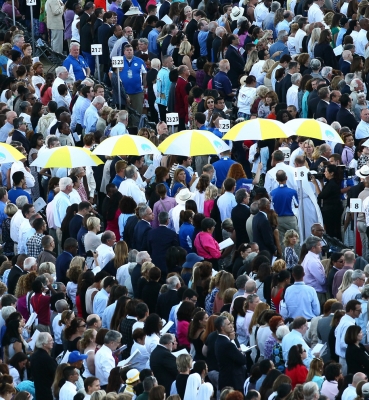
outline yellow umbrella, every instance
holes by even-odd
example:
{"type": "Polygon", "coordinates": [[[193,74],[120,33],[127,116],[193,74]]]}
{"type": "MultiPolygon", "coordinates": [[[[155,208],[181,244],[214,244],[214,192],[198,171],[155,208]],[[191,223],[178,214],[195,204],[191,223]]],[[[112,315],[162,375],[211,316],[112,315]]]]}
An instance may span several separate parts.
{"type": "Polygon", "coordinates": [[[203,130],[185,130],[171,135],[160,144],[158,148],[163,154],[186,156],[198,156],[203,155],[218,154],[223,152],[229,150],[229,146],[220,138],[211,132],[203,130]]]}
{"type": "Polygon", "coordinates": [[[105,155],[110,156],[123,155],[140,156],[149,154],[160,155],[160,153],[156,146],[149,140],[147,138],[140,136],[125,134],[126,135],[114,136],[109,138],[105,140],[100,144],[96,148],[92,153],[98,155],[105,155]]]}
{"type": "Polygon", "coordinates": [[[98,156],[93,154],[88,148],[82,148],[82,150],[88,154],[97,165],[99,165],[103,164],[103,162],[98,156]]]}
{"type": "Polygon", "coordinates": [[[31,166],[34,166],[46,168],[72,168],[86,166],[96,166],[103,163],[97,156],[98,160],[94,160],[89,150],[77,147],[71,146],[63,146],[61,147],[57,147],[50,149],[45,149],[38,153],[36,160],[32,162],[31,166]]]}
{"type": "Polygon", "coordinates": [[[14,147],[8,144],[4,143],[0,143],[0,164],[7,163],[11,163],[25,158],[25,156],[14,147]]]}
{"type": "Polygon", "coordinates": [[[293,135],[303,136],[304,137],[317,139],[325,141],[330,141],[338,143],[343,143],[343,142],[337,131],[327,124],[313,119],[298,118],[287,122],[285,125],[288,128],[293,131],[293,135]]]}
{"type": "Polygon", "coordinates": [[[225,140],[239,141],[248,140],[261,140],[281,138],[287,138],[294,134],[291,130],[282,123],[278,121],[270,119],[265,119],[257,118],[251,120],[245,121],[237,124],[228,131],[223,138],[225,140]]]}

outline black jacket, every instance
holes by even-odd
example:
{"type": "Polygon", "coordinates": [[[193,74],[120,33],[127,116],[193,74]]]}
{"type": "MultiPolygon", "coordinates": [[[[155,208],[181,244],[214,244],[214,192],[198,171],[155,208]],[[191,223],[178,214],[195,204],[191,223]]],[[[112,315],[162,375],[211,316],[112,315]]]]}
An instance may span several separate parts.
{"type": "Polygon", "coordinates": [[[345,126],[349,127],[351,131],[355,131],[358,124],[355,117],[354,116],[348,109],[341,107],[341,108],[337,113],[336,117],[336,121],[340,123],[342,125],[340,126],[345,126]]]}
{"type": "Polygon", "coordinates": [[[266,215],[262,212],[258,212],[254,217],[252,223],[253,234],[253,238],[254,242],[258,243],[260,251],[264,250],[268,250],[273,256],[276,250],[276,247],[274,243],[274,238],[271,226],[266,215]]]}
{"type": "Polygon", "coordinates": [[[323,59],[324,63],[325,66],[329,66],[333,68],[333,69],[337,69],[338,67],[338,63],[332,47],[331,47],[330,43],[323,43],[319,44],[319,43],[315,45],[314,50],[314,56],[315,58],[319,57],[323,59]]]}
{"type": "Polygon", "coordinates": [[[164,386],[166,393],[170,393],[170,389],[173,382],[176,378],[177,374],[176,358],[168,349],[163,346],[158,344],[156,348],[152,352],[150,356],[150,366],[152,370],[154,375],[158,382],[158,384],[164,386]]]}
{"type": "Polygon", "coordinates": [[[218,365],[219,376],[218,383],[218,388],[220,391],[226,386],[232,386],[236,390],[242,391],[245,378],[245,373],[246,357],[237,349],[236,345],[223,335],[218,335],[215,344],[215,353],[218,365]]]}
{"type": "Polygon", "coordinates": [[[53,397],[51,387],[54,380],[57,367],[57,363],[45,350],[41,349],[37,349],[30,357],[31,368],[31,372],[34,382],[35,389],[35,393],[38,399],[47,400],[53,400],[53,397]]]}
{"type": "Polygon", "coordinates": [[[236,248],[238,248],[241,244],[249,242],[249,238],[246,229],[246,222],[250,215],[250,210],[249,206],[243,204],[239,204],[233,208],[231,214],[231,220],[232,218],[234,228],[236,232],[236,248]]]}
{"type": "Polygon", "coordinates": [[[83,216],[79,214],[75,214],[75,215],[71,220],[69,223],[69,236],[75,239],[77,239],[77,236],[78,232],[82,225],[83,217],[83,216]]]}
{"type": "Polygon", "coordinates": [[[134,229],[133,235],[133,239],[132,244],[133,248],[139,251],[147,251],[148,249],[148,240],[147,242],[149,230],[152,230],[151,224],[144,220],[139,220],[134,229]]]}
{"type": "Polygon", "coordinates": [[[280,83],[281,87],[280,89],[282,98],[280,98],[280,102],[285,103],[286,103],[286,97],[288,89],[292,86],[291,76],[292,76],[291,74],[287,73],[280,83]]]}
{"type": "Polygon", "coordinates": [[[233,89],[234,88],[239,87],[239,77],[244,74],[244,69],[245,63],[242,57],[238,51],[232,46],[229,46],[226,53],[225,58],[229,61],[230,65],[230,71],[228,71],[228,76],[232,84],[233,89]]]}
{"type": "Polygon", "coordinates": [[[156,308],[156,312],[160,317],[166,319],[164,320],[168,321],[170,312],[172,307],[175,305],[179,304],[180,300],[177,290],[172,289],[165,293],[161,294],[158,298],[156,308]]]}
{"type": "Polygon", "coordinates": [[[149,281],[144,287],[142,291],[141,297],[144,302],[145,303],[146,303],[149,309],[149,313],[155,313],[158,296],[162,285],[158,282],[153,281],[149,281]]]}
{"type": "Polygon", "coordinates": [[[186,28],[186,35],[189,42],[193,45],[194,34],[197,29],[197,22],[195,18],[191,19],[186,28]]]}
{"type": "Polygon", "coordinates": [[[327,109],[329,105],[327,102],[321,99],[318,103],[317,106],[314,116],[315,119],[320,118],[327,118],[327,109]]]}
{"type": "Polygon", "coordinates": [[[171,3],[167,1],[164,1],[159,10],[159,20],[160,20],[165,16],[163,15],[168,15],[169,13],[171,3]]]}
{"type": "Polygon", "coordinates": [[[347,373],[350,374],[356,374],[357,372],[361,372],[367,374],[369,373],[369,355],[364,346],[360,342],[359,347],[353,344],[348,344],[346,351],[347,373]]]}
{"type": "Polygon", "coordinates": [[[212,52],[211,56],[212,62],[219,62],[219,58],[218,54],[220,49],[222,39],[218,36],[215,36],[215,37],[212,44],[212,52]]]}
{"type": "Polygon", "coordinates": [[[17,141],[22,143],[22,145],[25,149],[28,154],[30,150],[30,143],[28,139],[26,138],[24,134],[17,130],[14,130],[12,138],[13,141],[17,141]]]}
{"type": "Polygon", "coordinates": [[[97,35],[97,39],[99,44],[102,44],[102,52],[103,54],[99,56],[99,60],[101,64],[110,65],[110,54],[108,45],[108,41],[109,39],[112,35],[112,29],[110,25],[105,23],[98,28],[97,35]]]}
{"type": "Polygon", "coordinates": [[[8,294],[10,294],[14,295],[15,289],[20,276],[28,274],[26,272],[21,270],[18,266],[14,265],[11,269],[8,276],[8,280],[7,284],[8,288],[8,294]]]}

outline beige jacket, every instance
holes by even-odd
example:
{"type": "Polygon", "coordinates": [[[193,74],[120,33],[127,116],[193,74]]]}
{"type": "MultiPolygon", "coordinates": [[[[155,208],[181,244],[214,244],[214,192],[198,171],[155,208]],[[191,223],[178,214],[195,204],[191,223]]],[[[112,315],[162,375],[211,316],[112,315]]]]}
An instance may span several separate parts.
{"type": "Polygon", "coordinates": [[[60,0],[47,0],[46,5],[46,9],[47,21],[46,21],[48,30],[49,29],[56,30],[62,30],[64,29],[62,16],[63,16],[63,11],[64,5],[62,1],[60,0]]]}

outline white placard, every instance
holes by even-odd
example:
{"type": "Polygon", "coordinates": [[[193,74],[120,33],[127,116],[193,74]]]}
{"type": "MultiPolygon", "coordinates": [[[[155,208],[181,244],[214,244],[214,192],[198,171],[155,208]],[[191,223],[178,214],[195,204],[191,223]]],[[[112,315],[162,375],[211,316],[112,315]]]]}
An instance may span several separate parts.
{"type": "Polygon", "coordinates": [[[124,63],[123,58],[123,56],[115,56],[113,57],[112,58],[112,68],[123,68],[124,63]]]}
{"type": "Polygon", "coordinates": [[[343,49],[344,50],[342,45],[340,45],[338,46],[333,49],[334,53],[337,56],[339,56],[343,53],[343,49]]]}
{"type": "Polygon", "coordinates": [[[41,210],[47,205],[43,198],[41,197],[38,198],[38,199],[34,201],[34,207],[37,214],[40,210],[41,210]]]}
{"type": "Polygon", "coordinates": [[[183,354],[189,354],[187,350],[185,349],[180,350],[175,352],[172,352],[172,356],[173,354],[176,358],[180,355],[183,354]]]}
{"type": "Polygon", "coordinates": [[[127,359],[123,360],[118,363],[118,366],[123,367],[128,364],[139,354],[141,354],[139,350],[140,349],[136,349],[127,359]]]}
{"type": "Polygon", "coordinates": [[[172,321],[168,321],[168,323],[161,329],[160,334],[161,336],[168,332],[170,328],[174,325],[174,322],[172,321]]]}
{"type": "Polygon", "coordinates": [[[156,167],[152,164],[151,163],[145,172],[143,176],[147,179],[151,179],[155,174],[155,171],[156,167]]]}
{"type": "Polygon", "coordinates": [[[306,171],[306,167],[299,167],[294,169],[294,176],[296,181],[301,180],[305,178],[306,171]]]}
{"type": "Polygon", "coordinates": [[[354,199],[350,199],[350,212],[362,212],[362,200],[358,198],[354,199]]]}
{"type": "Polygon", "coordinates": [[[219,249],[222,250],[234,244],[233,240],[230,238],[227,239],[219,243],[219,249]]]}
{"type": "Polygon", "coordinates": [[[102,55],[102,44],[92,44],[91,47],[91,55],[94,56],[98,55],[102,55]]]}
{"type": "Polygon", "coordinates": [[[246,346],[243,344],[241,344],[240,347],[242,352],[246,352],[251,350],[252,348],[256,347],[256,345],[250,346],[251,347],[246,346]]]}
{"type": "Polygon", "coordinates": [[[166,116],[166,124],[169,125],[178,125],[179,123],[179,118],[178,113],[168,113],[166,116]]]}
{"type": "Polygon", "coordinates": [[[291,152],[290,148],[286,147],[280,147],[279,150],[283,152],[284,156],[284,160],[285,162],[289,162],[290,160],[290,156],[291,152]]]}
{"type": "Polygon", "coordinates": [[[26,0],[26,5],[28,6],[32,6],[36,5],[36,0],[26,0]]]}
{"type": "Polygon", "coordinates": [[[173,21],[168,15],[164,15],[162,19],[161,20],[167,24],[172,24],[173,22],[173,21]]]}
{"type": "Polygon", "coordinates": [[[219,131],[223,133],[224,132],[228,132],[230,129],[230,120],[226,119],[221,119],[223,120],[219,120],[219,131]]]}
{"type": "Polygon", "coordinates": [[[114,354],[116,354],[126,349],[127,347],[127,345],[124,345],[119,348],[113,351],[114,354]]]}

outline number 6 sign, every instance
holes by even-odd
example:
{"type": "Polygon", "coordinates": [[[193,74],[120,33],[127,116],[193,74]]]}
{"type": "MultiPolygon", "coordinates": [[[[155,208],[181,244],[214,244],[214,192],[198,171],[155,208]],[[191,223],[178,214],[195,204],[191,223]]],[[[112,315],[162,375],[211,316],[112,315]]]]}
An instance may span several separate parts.
{"type": "Polygon", "coordinates": [[[354,199],[350,199],[350,212],[362,212],[362,200],[358,198],[354,199]]]}
{"type": "Polygon", "coordinates": [[[177,125],[179,124],[179,120],[178,113],[168,113],[166,116],[166,121],[167,125],[177,125]]]}

